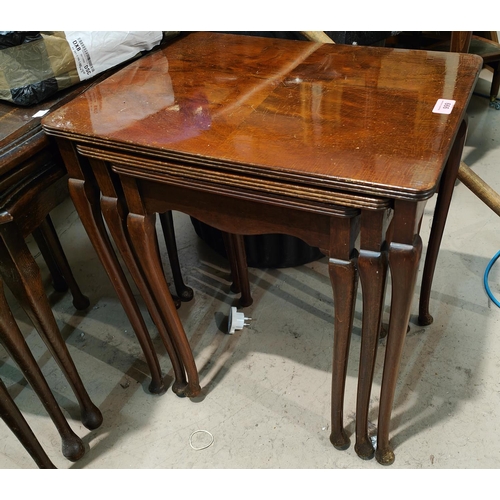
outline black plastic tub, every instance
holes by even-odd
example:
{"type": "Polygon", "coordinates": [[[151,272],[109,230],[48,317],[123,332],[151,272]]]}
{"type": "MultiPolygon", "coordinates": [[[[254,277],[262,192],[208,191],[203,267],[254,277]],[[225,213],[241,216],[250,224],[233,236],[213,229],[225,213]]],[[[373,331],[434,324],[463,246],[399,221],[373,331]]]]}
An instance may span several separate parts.
{"type": "MultiPolygon", "coordinates": [[[[317,247],[312,247],[300,239],[292,236],[280,234],[267,234],[261,235],[244,236],[244,240],[248,267],[261,268],[282,268],[299,266],[319,259],[324,256],[317,247]]],[[[197,235],[214,250],[220,255],[227,258],[221,231],[191,217],[191,220],[197,235]]]]}

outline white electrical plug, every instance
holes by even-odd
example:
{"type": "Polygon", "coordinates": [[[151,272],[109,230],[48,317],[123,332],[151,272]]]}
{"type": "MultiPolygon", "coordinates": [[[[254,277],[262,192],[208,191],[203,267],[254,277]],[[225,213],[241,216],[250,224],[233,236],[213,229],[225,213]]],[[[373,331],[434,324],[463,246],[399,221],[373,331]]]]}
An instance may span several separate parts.
{"type": "Polygon", "coordinates": [[[241,330],[244,326],[248,326],[248,323],[245,323],[245,320],[250,320],[253,318],[248,318],[244,316],[244,313],[237,312],[237,307],[231,307],[229,315],[228,324],[228,334],[234,334],[236,330],[241,330]]]}

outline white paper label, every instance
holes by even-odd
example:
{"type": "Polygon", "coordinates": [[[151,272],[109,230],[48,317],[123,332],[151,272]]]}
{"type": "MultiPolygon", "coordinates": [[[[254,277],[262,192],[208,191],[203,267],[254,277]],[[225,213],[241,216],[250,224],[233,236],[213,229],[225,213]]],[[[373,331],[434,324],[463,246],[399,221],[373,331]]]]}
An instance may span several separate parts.
{"type": "Polygon", "coordinates": [[[32,116],[33,118],[40,117],[44,116],[49,111],[48,109],[46,110],[40,110],[32,116]]]}
{"type": "Polygon", "coordinates": [[[439,99],[438,99],[435,106],[434,105],[433,113],[446,114],[450,114],[453,108],[456,101],[455,100],[439,99]]]}

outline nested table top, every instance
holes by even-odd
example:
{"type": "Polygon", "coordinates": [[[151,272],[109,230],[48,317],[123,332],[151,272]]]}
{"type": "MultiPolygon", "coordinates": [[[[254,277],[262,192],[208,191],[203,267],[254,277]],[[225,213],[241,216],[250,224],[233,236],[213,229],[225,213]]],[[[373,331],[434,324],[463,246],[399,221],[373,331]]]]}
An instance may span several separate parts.
{"type": "Polygon", "coordinates": [[[132,157],[142,156],[153,159],[156,172],[182,164],[229,174],[241,174],[302,185],[393,198],[426,199],[434,193],[458,128],[463,118],[483,61],[475,55],[342,45],[198,32],[182,37],[134,62],[43,119],[45,132],[97,147],[105,147],[132,157]]]}

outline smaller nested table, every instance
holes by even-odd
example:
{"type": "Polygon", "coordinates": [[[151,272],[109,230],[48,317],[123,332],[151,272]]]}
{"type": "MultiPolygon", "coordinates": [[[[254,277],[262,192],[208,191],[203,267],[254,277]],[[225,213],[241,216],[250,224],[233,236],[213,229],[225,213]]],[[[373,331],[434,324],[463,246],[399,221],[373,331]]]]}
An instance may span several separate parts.
{"type": "MultiPolygon", "coordinates": [[[[201,32],[188,35],[128,66],[44,120],[45,131],[57,138],[73,184],[87,185],[96,181],[106,199],[114,202],[117,212],[114,237],[130,248],[149,295],[165,320],[188,375],[189,393],[199,392],[197,373],[187,340],[164,280],[156,246],[154,214],[176,209],[232,235],[282,233],[297,236],[327,254],[335,307],[333,350],[331,443],[341,450],[350,445],[343,426],[343,405],[346,371],[358,275],[363,289],[363,324],[357,400],[356,451],[362,458],[371,458],[375,451],[367,433],[368,409],[388,265],[392,276],[391,312],[381,390],[376,457],[381,464],[391,464],[395,456],[389,442],[390,416],[422,247],[419,228],[426,201],[435,194],[440,184],[452,185],[465,138],[465,112],[483,62],[473,55],[335,45],[201,32]]],[[[78,211],[84,212],[89,202],[79,195],[73,197],[78,211]]],[[[440,214],[446,218],[447,202],[440,214]]]]}

